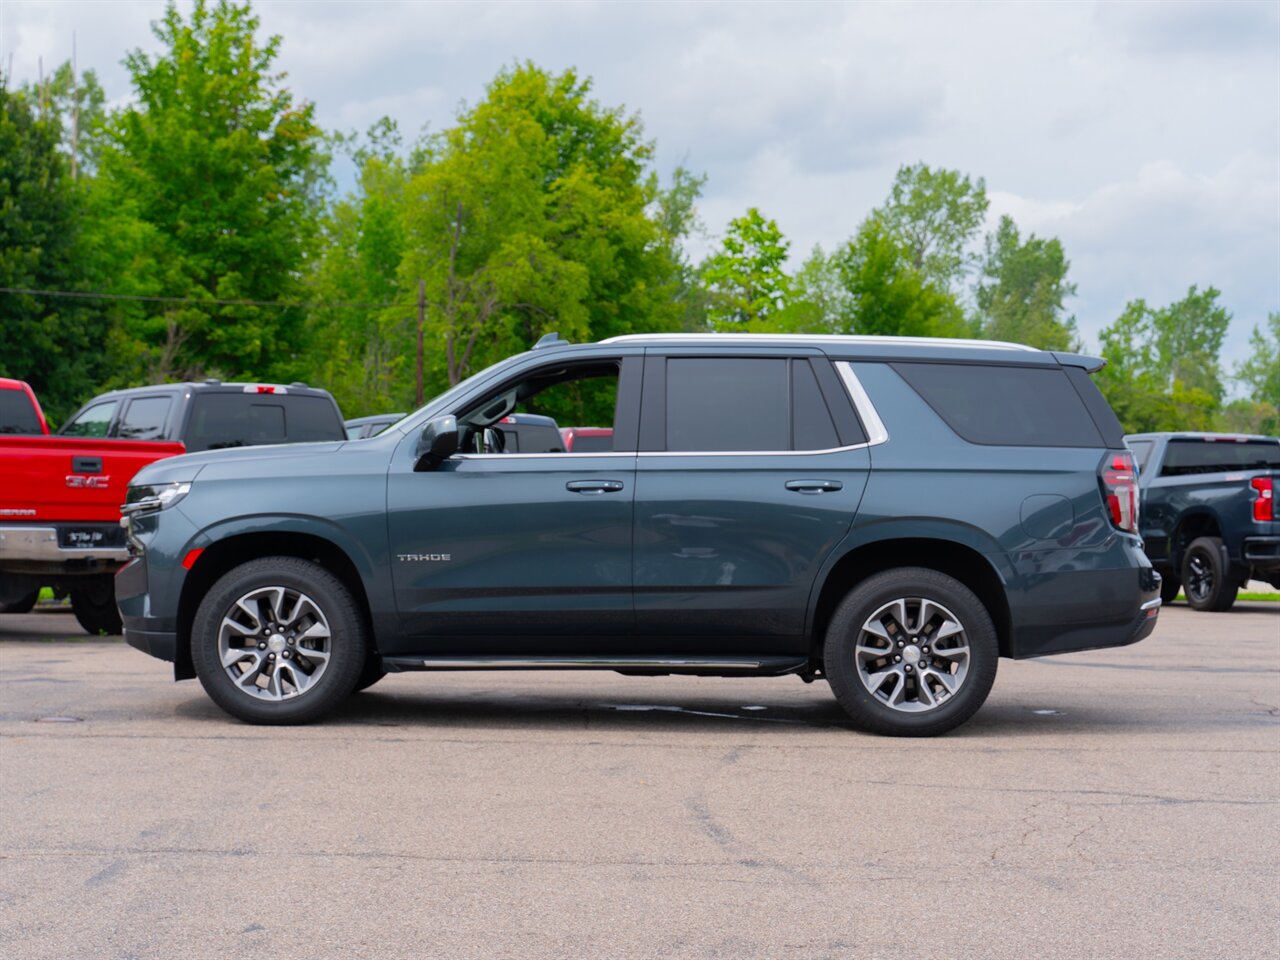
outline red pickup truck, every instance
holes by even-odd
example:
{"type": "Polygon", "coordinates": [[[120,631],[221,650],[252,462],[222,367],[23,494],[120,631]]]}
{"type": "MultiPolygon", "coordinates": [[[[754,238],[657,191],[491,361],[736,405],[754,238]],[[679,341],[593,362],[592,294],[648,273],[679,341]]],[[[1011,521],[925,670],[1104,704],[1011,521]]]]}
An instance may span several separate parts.
{"type": "MultiPolygon", "coordinates": [[[[115,605],[113,574],[128,558],[125,534],[118,521],[129,481],[143,467],[155,460],[183,453],[259,444],[346,440],[339,408],[327,392],[298,382],[290,385],[209,382],[164,384],[110,392],[91,399],[62,426],[58,436],[0,436],[0,612],[25,612],[33,607],[41,587],[48,586],[69,593],[74,614],[88,633],[119,634],[122,625],[115,605]]],[[[28,405],[13,422],[30,424],[40,409],[29,389],[24,383],[10,391],[28,405]]]]}

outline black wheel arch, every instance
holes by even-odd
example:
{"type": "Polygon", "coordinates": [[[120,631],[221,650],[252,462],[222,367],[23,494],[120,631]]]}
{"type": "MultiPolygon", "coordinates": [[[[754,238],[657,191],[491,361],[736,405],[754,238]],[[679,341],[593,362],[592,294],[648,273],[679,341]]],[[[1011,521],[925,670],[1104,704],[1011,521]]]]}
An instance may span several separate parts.
{"type": "Polygon", "coordinates": [[[377,650],[370,605],[363,580],[354,562],[340,546],[320,536],[295,532],[240,533],[217,541],[206,547],[184,580],[178,607],[176,655],[174,666],[175,679],[191,679],[196,676],[191,651],[191,629],[195,614],[204,596],[219,578],[241,564],[265,556],[289,556],[314,562],[337,577],[350,592],[362,616],[369,640],[370,654],[376,656],[377,650]]]}
{"type": "Polygon", "coordinates": [[[1004,581],[988,557],[972,547],[955,541],[930,538],[895,538],[864,543],[841,555],[826,571],[811,603],[808,627],[814,661],[820,658],[827,627],[836,608],[849,591],[870,576],[895,567],[920,567],[935,570],[954,578],[973,592],[987,609],[996,630],[1001,656],[1008,657],[1012,652],[1012,621],[1004,581]]]}

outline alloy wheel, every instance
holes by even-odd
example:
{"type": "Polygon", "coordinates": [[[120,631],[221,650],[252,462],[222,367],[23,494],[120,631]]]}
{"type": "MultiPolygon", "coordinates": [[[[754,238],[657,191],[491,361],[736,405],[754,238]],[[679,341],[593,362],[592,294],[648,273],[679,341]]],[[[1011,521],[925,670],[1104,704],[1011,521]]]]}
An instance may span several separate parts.
{"type": "Polygon", "coordinates": [[[969,645],[964,627],[957,616],[944,606],[928,598],[904,597],[886,603],[868,617],[860,628],[855,647],[857,673],[864,687],[879,702],[897,711],[915,713],[936,709],[954,697],[967,679],[970,660],[969,645]]]}
{"type": "Polygon", "coordinates": [[[217,646],[220,662],[238,690],[258,700],[281,701],[304,695],[316,685],[326,670],[330,659],[332,638],[328,622],[318,603],[299,591],[281,586],[266,586],[249,591],[233,603],[224,615],[219,628],[217,646]]]}

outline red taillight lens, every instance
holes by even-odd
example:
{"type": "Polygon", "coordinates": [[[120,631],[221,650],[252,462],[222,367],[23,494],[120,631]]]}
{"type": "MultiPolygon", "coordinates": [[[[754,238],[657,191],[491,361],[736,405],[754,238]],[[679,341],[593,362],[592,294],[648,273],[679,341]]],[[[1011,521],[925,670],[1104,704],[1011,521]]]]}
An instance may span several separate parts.
{"type": "Polygon", "coordinates": [[[1138,533],[1139,505],[1139,493],[1137,483],[1137,470],[1132,456],[1129,452],[1107,454],[1099,470],[1100,478],[1112,522],[1118,528],[1131,533],[1138,533]]]}
{"type": "Polygon", "coordinates": [[[1250,485],[1257,495],[1252,504],[1253,520],[1261,522],[1269,522],[1274,520],[1274,485],[1271,477],[1258,477],[1251,480],[1250,485]]]}

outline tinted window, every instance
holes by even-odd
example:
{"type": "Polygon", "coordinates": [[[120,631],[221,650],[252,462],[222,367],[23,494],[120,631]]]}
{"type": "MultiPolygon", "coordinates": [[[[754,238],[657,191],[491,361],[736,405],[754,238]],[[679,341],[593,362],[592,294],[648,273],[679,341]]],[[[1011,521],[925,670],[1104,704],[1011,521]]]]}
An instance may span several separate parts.
{"type": "Polygon", "coordinates": [[[1280,468],[1280,442],[1260,440],[1240,441],[1225,439],[1206,440],[1202,439],[1171,439],[1167,446],[1161,476],[1171,476],[1239,470],[1280,468]]]}
{"type": "Polygon", "coordinates": [[[0,433],[9,434],[41,434],[42,430],[31,402],[24,390],[0,389],[0,433]]]}
{"type": "Polygon", "coordinates": [[[195,397],[185,439],[188,451],[194,451],[286,442],[285,413],[282,403],[284,397],[260,397],[256,395],[216,394],[203,394],[195,397]]]}
{"type": "Polygon", "coordinates": [[[348,439],[360,439],[365,428],[365,425],[357,425],[346,428],[346,434],[348,439]]]}
{"type": "Polygon", "coordinates": [[[117,401],[113,400],[92,405],[60,430],[60,434],[65,436],[99,438],[105,437],[117,406],[117,401]]]}
{"type": "Polygon", "coordinates": [[[162,439],[172,400],[168,397],[149,397],[134,399],[129,402],[118,429],[118,436],[122,438],[142,440],[162,439]]]}
{"type": "Polygon", "coordinates": [[[935,363],[894,363],[893,367],[952,429],[968,442],[994,445],[1104,447],[1100,432],[1062,368],[935,363]]]}
{"type": "Polygon", "coordinates": [[[1147,470],[1147,463],[1154,445],[1153,441],[1147,440],[1126,441],[1133,455],[1141,472],[1147,470]]]}
{"type": "Polygon", "coordinates": [[[286,438],[288,442],[307,442],[341,440],[346,436],[342,423],[334,405],[327,397],[290,394],[274,398],[282,404],[286,415],[286,438]]]}
{"type": "Polygon", "coordinates": [[[613,435],[591,435],[575,434],[573,441],[573,452],[578,453],[611,452],[613,448],[613,435]]]}
{"type": "Polygon", "coordinates": [[[793,360],[792,365],[792,414],[793,448],[797,450],[820,450],[841,446],[830,413],[808,360],[793,360]]]}
{"type": "Polygon", "coordinates": [[[667,360],[666,448],[670,451],[773,451],[790,449],[790,432],[787,363],[786,359],[724,358],[671,358],[667,360]]]}

